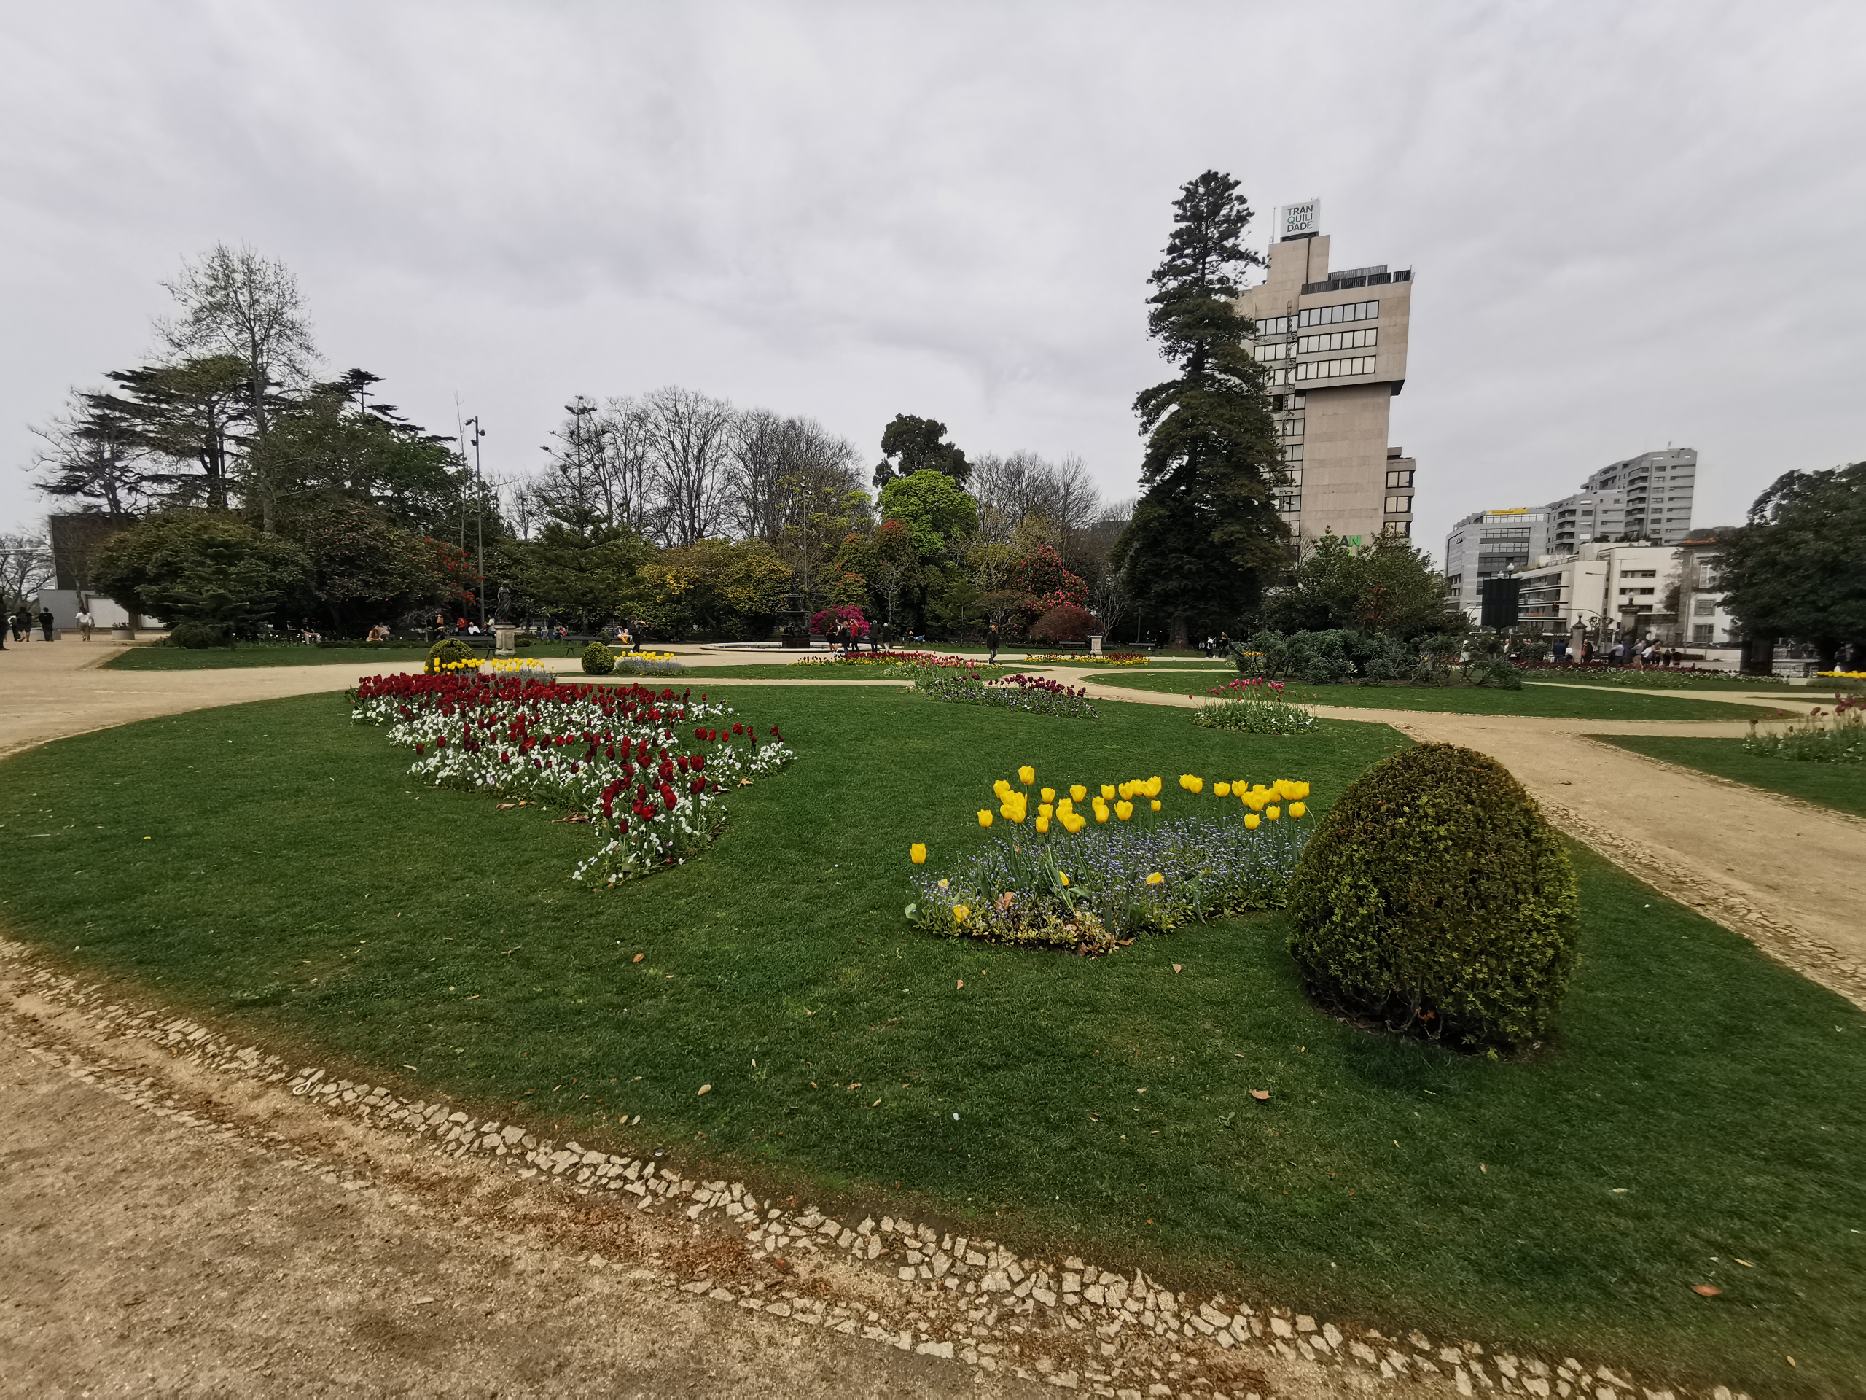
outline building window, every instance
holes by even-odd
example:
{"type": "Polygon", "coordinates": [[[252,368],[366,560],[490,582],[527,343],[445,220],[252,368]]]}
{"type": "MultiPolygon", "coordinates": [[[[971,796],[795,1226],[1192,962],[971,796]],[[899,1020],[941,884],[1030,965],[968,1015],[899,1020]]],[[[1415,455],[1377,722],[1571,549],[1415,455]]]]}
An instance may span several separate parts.
{"type": "Polygon", "coordinates": [[[1293,443],[1282,446],[1282,457],[1285,463],[1299,465],[1303,462],[1304,446],[1300,443],[1293,443]]]}
{"type": "Polygon", "coordinates": [[[1413,484],[1414,471],[1410,469],[1389,469],[1386,475],[1386,485],[1388,489],[1405,488],[1411,488],[1413,484]]]}
{"type": "Polygon", "coordinates": [[[1385,498],[1384,513],[1390,515],[1410,514],[1412,498],[1408,496],[1396,496],[1390,495],[1385,498]]]}
{"type": "MultiPolygon", "coordinates": [[[[1379,303],[1375,300],[1330,306],[1309,308],[1300,312],[1297,321],[1300,328],[1377,319],[1379,303]]],[[[1287,322],[1288,317],[1279,317],[1276,321],[1287,322]]]]}
{"type": "Polygon", "coordinates": [[[1299,415],[1283,418],[1279,424],[1280,435],[1285,438],[1303,436],[1305,418],[1299,415]]]}
{"type": "Polygon", "coordinates": [[[1299,381],[1333,377],[1358,375],[1372,373],[1375,367],[1375,357],[1371,356],[1355,357],[1301,362],[1295,366],[1295,378],[1299,381]]]}
{"type": "Polygon", "coordinates": [[[1377,343],[1377,328],[1302,336],[1295,344],[1300,353],[1324,352],[1374,347],[1377,343]]]}
{"type": "Polygon", "coordinates": [[[1412,533],[1412,521],[1408,520],[1388,520],[1383,523],[1382,534],[1406,538],[1410,538],[1412,533]]]}
{"type": "Polygon", "coordinates": [[[1716,599],[1707,596],[1694,597],[1692,610],[1695,617],[1708,617],[1714,614],[1716,607],[1716,599]]]}
{"type": "Polygon", "coordinates": [[[1281,512],[1287,514],[1299,512],[1301,499],[1299,494],[1279,495],[1276,499],[1277,509],[1281,512]]]}

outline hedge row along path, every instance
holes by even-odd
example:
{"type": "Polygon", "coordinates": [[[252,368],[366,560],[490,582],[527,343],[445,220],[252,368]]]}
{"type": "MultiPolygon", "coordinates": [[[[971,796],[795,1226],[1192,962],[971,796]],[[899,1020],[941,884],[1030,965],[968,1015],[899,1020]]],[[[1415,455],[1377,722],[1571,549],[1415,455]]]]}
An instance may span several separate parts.
{"type": "MultiPolygon", "coordinates": [[[[134,1374],[152,1389],[243,1388],[268,1375],[324,1386],[510,1391],[618,1389],[659,1394],[1054,1394],[1030,1373],[1073,1374],[1090,1394],[1101,1359],[1094,1334],[1050,1334],[1024,1377],[946,1358],[891,1278],[833,1264],[806,1269],[809,1294],[865,1318],[849,1334],[748,1307],[743,1246],[688,1224],[682,1212],[619,1213],[560,1192],[524,1189],[483,1162],[449,1156],[313,1108],[194,1031],[155,1037],[161,1019],[90,1001],[18,949],[0,945],[0,1121],[7,1121],[10,1169],[0,1187],[0,1261],[16,1285],[0,1293],[0,1311],[22,1382],[46,1392],[134,1374]]],[[[1500,757],[1563,824],[1638,873],[1857,1001],[1866,1000],[1861,936],[1826,914],[1846,907],[1845,871],[1866,868],[1866,824],[1588,743],[1582,730],[1727,735],[1742,726],[1549,721],[1336,709],[1329,716],[1386,722],[1416,738],[1464,743],[1500,757]]],[[[94,670],[111,648],[33,644],[0,657],[0,753],[158,714],[349,687],[354,664],[237,671],[147,673],[94,670]]],[[[1165,1377],[1174,1393],[1315,1396],[1365,1393],[1384,1357],[1364,1369],[1277,1348],[1273,1337],[1235,1353],[1178,1341],[1194,1364],[1136,1354],[1116,1389],[1142,1395],[1165,1377]]],[[[1458,1393],[1442,1338],[1424,1352],[1396,1337],[1399,1357],[1421,1363],[1378,1388],[1389,1396],[1458,1393]]],[[[1174,706],[1196,700],[1094,686],[1104,698],[1174,706]]]]}

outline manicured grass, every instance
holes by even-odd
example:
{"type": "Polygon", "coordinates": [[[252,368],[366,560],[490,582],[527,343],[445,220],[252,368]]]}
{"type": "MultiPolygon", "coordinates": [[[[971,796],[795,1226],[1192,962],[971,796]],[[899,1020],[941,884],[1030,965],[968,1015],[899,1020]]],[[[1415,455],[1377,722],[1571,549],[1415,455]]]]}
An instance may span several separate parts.
{"type": "Polygon", "coordinates": [[[147,644],[128,647],[103,664],[106,670],[169,671],[339,664],[377,664],[396,667],[421,663],[429,650],[425,644],[390,644],[382,647],[359,644],[352,646],[258,646],[227,648],[186,648],[147,644]]]}
{"type": "Polygon", "coordinates": [[[1799,761],[1746,752],[1743,739],[1704,739],[1663,736],[1591,736],[1630,751],[1859,816],[1866,816],[1866,765],[1799,761]]]}
{"type": "Polygon", "coordinates": [[[1662,669],[1641,671],[1628,667],[1604,674],[1566,672],[1556,667],[1523,672],[1525,684],[1558,684],[1624,687],[1632,689],[1677,690],[1687,692],[1730,692],[1753,695],[1782,695],[1792,698],[1822,694],[1820,690],[1747,676],[1669,672],[1662,669]]]}
{"type": "MultiPolygon", "coordinates": [[[[1776,713],[1769,707],[1681,696],[1677,698],[1567,686],[1527,687],[1514,691],[1468,686],[1441,687],[1329,685],[1323,686],[1288,683],[1282,698],[1299,703],[1353,708],[1603,719],[1747,720],[1776,713]]],[[[1101,678],[1111,686],[1205,696],[1211,688],[1235,677],[1235,671],[1209,673],[1117,672],[1101,678]]]]}
{"type": "Polygon", "coordinates": [[[1308,777],[1325,807],[1354,773],[1401,742],[1385,727],[1341,724],[1279,740],[1211,732],[1157,709],[1108,704],[1100,721],[1064,723],[882,689],[742,689],[745,716],[782,725],[799,761],[733,797],[731,828],[703,859],[605,896],[567,882],[590,832],[474,795],[416,787],[381,731],[350,724],[338,698],[309,697],[155,720],[34,750],[0,766],[0,921],[69,963],[131,979],[242,1037],[268,1041],[595,1143],[655,1147],[831,1201],[845,1195],[994,1236],[1139,1263],[1170,1279],[1246,1289],[1310,1309],[1746,1384],[1760,1393],[1846,1393],[1866,1368],[1866,1177],[1866,1016],[1591,857],[1582,857],[1583,955],[1560,1041],[1526,1064],[1473,1059],[1352,1029],[1312,1009],[1300,990],[1276,915],[1185,931],[1094,960],[933,939],[904,928],[909,842],[927,840],[935,868],[983,838],[972,818],[993,779],[1028,761],[1050,782],[1159,772],[1308,777]]]}

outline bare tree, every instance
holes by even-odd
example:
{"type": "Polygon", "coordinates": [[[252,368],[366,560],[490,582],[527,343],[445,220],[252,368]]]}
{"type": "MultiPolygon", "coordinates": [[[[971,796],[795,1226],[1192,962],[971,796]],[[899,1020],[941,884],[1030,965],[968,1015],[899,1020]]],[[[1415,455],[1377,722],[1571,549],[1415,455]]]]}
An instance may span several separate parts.
{"type": "Polygon", "coordinates": [[[725,514],[732,532],[744,538],[774,540],[782,528],[784,511],[781,496],[781,484],[786,468],[788,430],[791,422],[768,409],[750,409],[738,414],[732,430],[732,458],[727,480],[725,514]]]}
{"type": "Polygon", "coordinates": [[[990,542],[1005,543],[1040,521],[1043,538],[1069,553],[1074,539],[1094,521],[1101,508],[1100,498],[1081,458],[1071,456],[1054,463],[1034,453],[1019,451],[1006,456],[988,455],[975,460],[969,488],[980,503],[980,534],[990,542]]]}
{"type": "Polygon", "coordinates": [[[0,611],[10,615],[15,607],[35,596],[52,581],[53,561],[48,539],[44,534],[20,532],[0,535],[0,611]]]}
{"type": "Polygon", "coordinates": [[[715,534],[724,524],[724,492],[735,414],[729,402],[670,385],[646,395],[641,402],[644,438],[648,453],[648,475],[657,509],[662,543],[687,546],[715,534]]]}
{"type": "MultiPolygon", "coordinates": [[[[245,364],[252,433],[262,440],[268,431],[273,389],[304,384],[317,357],[308,318],[294,275],[283,263],[265,258],[250,247],[231,248],[219,243],[200,259],[184,263],[180,277],[164,284],[176,302],[176,315],[156,321],[156,329],[168,350],[180,360],[220,355],[233,356],[245,364]]],[[[270,533],[275,525],[275,492],[267,481],[253,483],[263,528],[270,533]]]]}

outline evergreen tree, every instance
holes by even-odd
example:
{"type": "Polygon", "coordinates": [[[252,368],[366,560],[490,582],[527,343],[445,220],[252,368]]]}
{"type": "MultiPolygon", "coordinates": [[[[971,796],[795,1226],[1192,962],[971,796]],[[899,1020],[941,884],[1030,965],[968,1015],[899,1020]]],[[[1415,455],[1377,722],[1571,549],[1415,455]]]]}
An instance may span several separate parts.
{"type": "Polygon", "coordinates": [[[901,413],[893,419],[884,431],[881,443],[884,460],[875,467],[873,481],[879,491],[891,480],[910,476],[919,471],[937,471],[949,476],[961,487],[966,485],[972,469],[963,450],[946,439],[947,426],[936,420],[901,413]]]}
{"type": "Polygon", "coordinates": [[[1726,536],[1720,565],[1727,594],[1725,605],[1735,613],[1752,641],[1788,637],[1816,647],[1823,669],[1835,669],[1841,648],[1851,643],[1855,668],[1866,651],[1866,461],[1830,470],[1791,471],[1778,478],[1752,505],[1746,525],[1726,536]]]}
{"type": "Polygon", "coordinates": [[[1253,214],[1233,177],[1209,170],[1183,187],[1164,259],[1151,275],[1149,334],[1179,371],[1176,377],[1139,393],[1134,407],[1149,438],[1140,476],[1144,492],[1117,550],[1116,567],[1123,567],[1141,616],[1166,619],[1173,643],[1184,644],[1190,632],[1235,628],[1282,565],[1288,532],[1275,509],[1272,489],[1282,469],[1264,373],[1246,346],[1253,324],[1234,310],[1242,270],[1263,260],[1240,242],[1253,214]]]}

